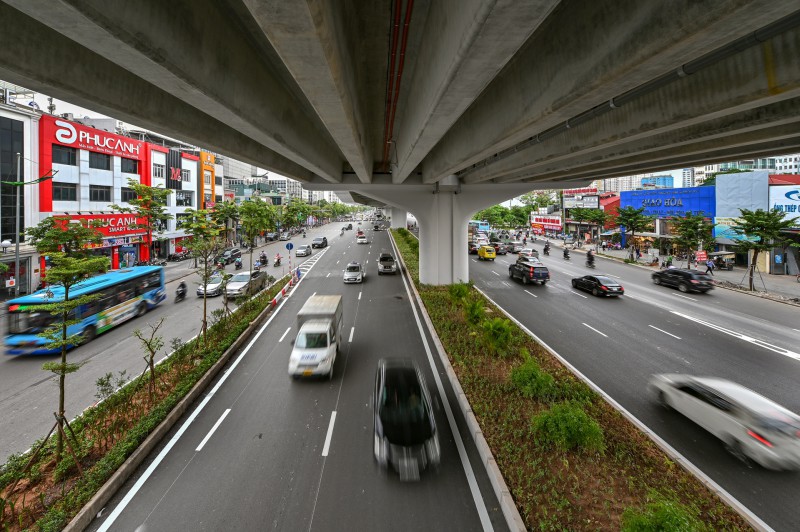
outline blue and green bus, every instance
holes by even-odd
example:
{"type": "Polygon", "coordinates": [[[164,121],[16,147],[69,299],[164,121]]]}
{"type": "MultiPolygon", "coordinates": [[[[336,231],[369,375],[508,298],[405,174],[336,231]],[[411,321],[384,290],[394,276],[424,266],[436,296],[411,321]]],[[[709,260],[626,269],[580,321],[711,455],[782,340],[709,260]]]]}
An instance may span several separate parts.
{"type": "MultiPolygon", "coordinates": [[[[67,335],[81,335],[83,343],[127,320],[144,314],[166,299],[164,268],[159,266],[139,266],[112,271],[89,278],[72,286],[69,293],[70,299],[85,295],[98,295],[97,299],[76,309],[74,318],[78,323],[68,326],[67,335]]],[[[7,335],[5,339],[6,355],[22,355],[53,354],[61,352],[49,346],[46,338],[38,336],[47,327],[61,318],[37,309],[40,305],[64,301],[64,288],[60,285],[53,285],[34,293],[11,300],[7,304],[7,335]]]]}

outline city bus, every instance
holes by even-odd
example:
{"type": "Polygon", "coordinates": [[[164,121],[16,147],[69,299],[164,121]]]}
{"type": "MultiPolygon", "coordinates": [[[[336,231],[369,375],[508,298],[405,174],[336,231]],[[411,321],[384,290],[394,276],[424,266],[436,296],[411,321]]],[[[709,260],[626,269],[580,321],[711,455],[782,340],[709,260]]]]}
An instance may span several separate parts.
{"type": "Polygon", "coordinates": [[[482,221],[472,220],[467,224],[470,229],[469,233],[476,232],[482,232],[488,234],[490,227],[489,221],[482,221]]]}
{"type": "MultiPolygon", "coordinates": [[[[78,322],[67,327],[67,335],[80,335],[84,344],[96,336],[130,319],[144,314],[166,299],[164,268],[159,266],[139,266],[112,271],[89,278],[72,286],[69,293],[70,299],[85,295],[99,295],[97,299],[76,309],[73,319],[78,322]]],[[[60,285],[51,285],[32,294],[13,299],[7,303],[7,334],[5,338],[6,354],[15,355],[57,354],[61,348],[52,348],[46,338],[38,336],[47,327],[61,318],[37,309],[40,305],[64,301],[64,288],[60,285]]]]}

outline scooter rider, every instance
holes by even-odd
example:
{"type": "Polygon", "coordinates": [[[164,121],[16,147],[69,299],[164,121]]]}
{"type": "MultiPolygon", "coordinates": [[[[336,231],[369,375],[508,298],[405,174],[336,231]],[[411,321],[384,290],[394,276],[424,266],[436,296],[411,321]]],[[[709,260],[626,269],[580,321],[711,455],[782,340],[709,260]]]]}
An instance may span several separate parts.
{"type": "Polygon", "coordinates": [[[282,258],[280,254],[278,254],[280,253],[276,254],[274,261],[274,266],[278,266],[281,264],[281,260],[282,258]]]}
{"type": "Polygon", "coordinates": [[[179,284],[176,290],[176,299],[178,300],[182,300],[186,295],[188,289],[186,283],[182,280],[179,284]]]}
{"type": "Polygon", "coordinates": [[[589,266],[593,266],[595,261],[594,252],[590,249],[587,253],[587,262],[589,266]]]}
{"type": "Polygon", "coordinates": [[[570,257],[569,249],[565,247],[563,250],[563,258],[568,260],[570,257]]]}
{"type": "Polygon", "coordinates": [[[550,246],[549,242],[546,242],[543,249],[545,255],[549,255],[550,247],[550,246]]]}

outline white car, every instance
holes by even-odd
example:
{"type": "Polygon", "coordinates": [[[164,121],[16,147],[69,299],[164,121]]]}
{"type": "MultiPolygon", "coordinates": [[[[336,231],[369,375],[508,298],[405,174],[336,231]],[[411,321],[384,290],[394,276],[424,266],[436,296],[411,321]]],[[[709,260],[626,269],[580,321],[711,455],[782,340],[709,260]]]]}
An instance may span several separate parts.
{"type": "Polygon", "coordinates": [[[728,451],[738,458],[745,461],[749,459],[768,469],[800,469],[800,416],[747,388],[736,383],[719,378],[690,376],[681,374],[659,374],[652,377],[650,386],[661,403],[676,410],[721,440],[728,451]]]}
{"type": "Polygon", "coordinates": [[[348,264],[344,271],[343,278],[343,283],[359,283],[363,282],[366,275],[366,272],[363,266],[358,262],[355,261],[348,264]]]}
{"type": "Polygon", "coordinates": [[[256,271],[252,273],[249,271],[243,271],[232,276],[228,281],[226,285],[226,295],[230,298],[244,295],[251,296],[263,289],[266,283],[267,275],[261,271],[256,271]]]}
{"type": "Polygon", "coordinates": [[[308,256],[312,254],[312,249],[310,245],[305,244],[297,247],[296,252],[296,256],[299,257],[304,256],[308,256]]]}
{"type": "Polygon", "coordinates": [[[368,244],[368,241],[366,236],[364,235],[359,235],[358,237],[357,235],[356,242],[358,244],[368,244]]]}

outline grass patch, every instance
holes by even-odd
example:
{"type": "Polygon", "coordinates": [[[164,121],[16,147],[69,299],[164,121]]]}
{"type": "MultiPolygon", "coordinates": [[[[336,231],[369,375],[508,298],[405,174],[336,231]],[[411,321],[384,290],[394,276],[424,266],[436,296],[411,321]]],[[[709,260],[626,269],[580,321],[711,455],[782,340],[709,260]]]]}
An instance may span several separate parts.
{"type": "Polygon", "coordinates": [[[487,349],[485,324],[504,315],[468,284],[469,289],[422,285],[418,281],[418,242],[403,229],[391,232],[412,278],[527,528],[531,530],[621,530],[623,522],[633,530],[672,530],[668,528],[646,528],[646,523],[671,523],[674,515],[693,516],[697,521],[674,521],[689,524],[680,530],[695,530],[692,523],[700,521],[710,530],[744,530],[750,528],[746,522],[691,475],[675,464],[633,425],[563,366],[546,350],[513,324],[502,332],[492,324],[491,342],[503,336],[502,350],[487,349]],[[468,308],[482,301],[483,315],[477,316],[468,308]]]}

